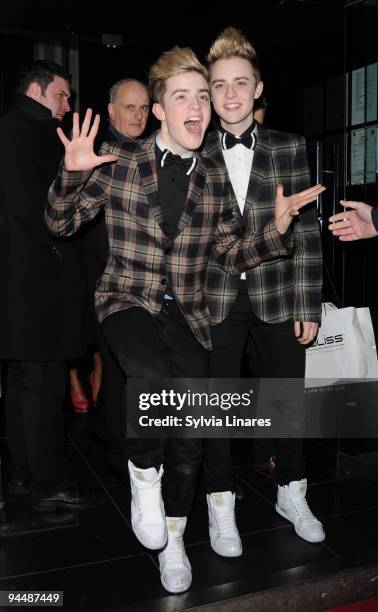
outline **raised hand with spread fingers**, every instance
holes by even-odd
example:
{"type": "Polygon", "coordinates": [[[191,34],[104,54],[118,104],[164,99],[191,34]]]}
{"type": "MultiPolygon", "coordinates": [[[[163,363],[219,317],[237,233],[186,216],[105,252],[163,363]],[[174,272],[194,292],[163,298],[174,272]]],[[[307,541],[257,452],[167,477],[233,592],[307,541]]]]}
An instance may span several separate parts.
{"type": "Polygon", "coordinates": [[[84,120],[80,129],[79,116],[78,112],[73,114],[73,123],[72,136],[71,140],[67,138],[61,128],[57,128],[58,135],[65,148],[65,159],[64,161],[66,170],[71,171],[88,171],[102,164],[116,161],[117,157],[111,154],[102,156],[97,156],[94,152],[94,140],[97,134],[100,121],[100,117],[97,113],[91,127],[92,109],[87,109],[84,120]]]}

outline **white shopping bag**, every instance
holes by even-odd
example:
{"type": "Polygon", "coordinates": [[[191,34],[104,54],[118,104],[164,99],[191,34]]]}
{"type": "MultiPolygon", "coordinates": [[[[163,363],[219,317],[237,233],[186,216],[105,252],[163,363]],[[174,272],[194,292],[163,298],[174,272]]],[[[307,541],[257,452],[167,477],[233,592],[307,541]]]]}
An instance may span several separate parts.
{"type": "Polygon", "coordinates": [[[323,303],[322,308],[322,320],[315,343],[306,350],[306,387],[323,386],[333,384],[338,381],[348,382],[348,379],[373,379],[378,379],[378,363],[375,339],[369,308],[357,308],[351,307],[339,309],[332,303],[323,303]]]}

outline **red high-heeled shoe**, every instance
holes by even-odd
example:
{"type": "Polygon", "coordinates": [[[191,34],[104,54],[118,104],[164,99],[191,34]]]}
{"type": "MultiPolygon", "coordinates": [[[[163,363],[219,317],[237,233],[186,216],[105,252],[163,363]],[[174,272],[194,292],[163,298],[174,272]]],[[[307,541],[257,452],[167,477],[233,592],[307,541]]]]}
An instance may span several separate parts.
{"type": "Polygon", "coordinates": [[[74,411],[78,414],[82,414],[87,412],[88,410],[88,401],[83,391],[76,391],[71,389],[70,393],[71,395],[71,401],[74,408],[74,411]]]}
{"type": "Polygon", "coordinates": [[[96,406],[98,394],[101,386],[102,385],[95,382],[95,378],[94,371],[92,371],[89,376],[89,379],[92,391],[92,398],[94,405],[95,403],[96,406]]]}

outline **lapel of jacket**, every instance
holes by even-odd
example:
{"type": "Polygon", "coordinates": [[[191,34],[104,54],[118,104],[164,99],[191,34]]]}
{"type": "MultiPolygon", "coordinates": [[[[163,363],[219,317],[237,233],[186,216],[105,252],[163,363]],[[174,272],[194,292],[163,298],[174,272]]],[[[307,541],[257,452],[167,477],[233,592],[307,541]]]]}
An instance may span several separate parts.
{"type": "Polygon", "coordinates": [[[224,159],[220,142],[219,133],[216,129],[208,134],[204,143],[202,153],[207,156],[219,162],[224,164],[224,159]]]}
{"type": "MultiPolygon", "coordinates": [[[[164,227],[162,210],[160,205],[158,193],[158,181],[157,177],[155,149],[156,133],[141,143],[136,153],[137,162],[142,185],[151,207],[151,211],[164,234],[164,227]]],[[[189,222],[197,204],[201,199],[207,175],[206,169],[199,155],[197,155],[197,162],[195,167],[191,173],[185,206],[178,223],[177,230],[172,237],[173,240],[185,227],[189,222]]]]}
{"type": "Polygon", "coordinates": [[[142,186],[149,202],[152,214],[163,231],[163,217],[158,194],[158,183],[156,165],[155,145],[156,137],[156,132],[148,138],[142,141],[136,151],[136,158],[142,186]]]}
{"type": "Polygon", "coordinates": [[[232,204],[234,212],[238,215],[240,222],[242,218],[237,200],[230,180],[224,158],[218,130],[215,130],[208,134],[203,149],[203,154],[221,163],[225,168],[225,172],[227,173],[228,187],[232,196],[232,204]]]}
{"type": "MultiPolygon", "coordinates": [[[[257,127],[256,144],[254,152],[252,167],[247,191],[246,204],[252,204],[258,200],[259,193],[264,184],[265,180],[271,171],[271,142],[268,131],[262,126],[258,125],[257,127]]],[[[247,205],[244,209],[244,214],[247,214],[247,205]]]]}
{"type": "Polygon", "coordinates": [[[176,238],[183,230],[190,221],[196,206],[202,198],[203,191],[206,181],[206,174],[207,176],[206,168],[203,163],[200,156],[196,154],[197,160],[195,167],[191,173],[190,178],[185,206],[178,223],[177,229],[172,238],[176,238]]]}

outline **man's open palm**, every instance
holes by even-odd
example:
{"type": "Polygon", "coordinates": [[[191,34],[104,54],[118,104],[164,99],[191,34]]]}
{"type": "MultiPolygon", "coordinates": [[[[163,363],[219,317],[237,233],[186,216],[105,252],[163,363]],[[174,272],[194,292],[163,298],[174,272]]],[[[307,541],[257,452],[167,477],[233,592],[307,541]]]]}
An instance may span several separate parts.
{"type": "Polygon", "coordinates": [[[61,128],[57,128],[57,133],[65,148],[65,168],[69,171],[85,171],[90,170],[104,163],[117,161],[117,156],[111,155],[97,156],[94,152],[94,142],[98,129],[100,121],[100,117],[97,113],[91,128],[92,109],[87,109],[83,123],[80,130],[79,117],[78,113],[73,113],[73,119],[72,140],[67,138],[61,128]]]}
{"type": "Polygon", "coordinates": [[[290,224],[294,217],[299,214],[299,210],[304,206],[316,200],[317,196],[325,190],[325,187],[319,184],[316,185],[299,193],[285,197],[283,191],[283,185],[277,184],[277,190],[275,208],[275,219],[277,228],[280,234],[284,234],[288,229],[290,224]]]}

